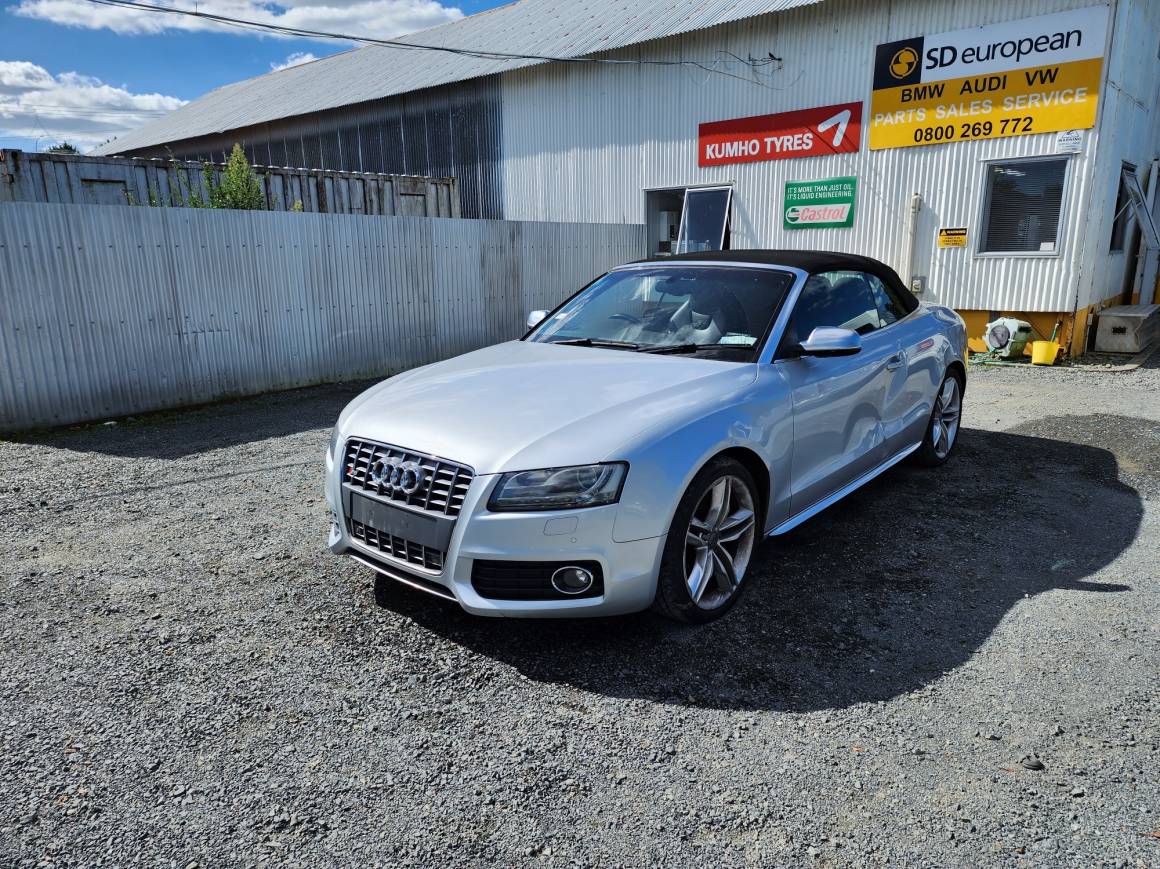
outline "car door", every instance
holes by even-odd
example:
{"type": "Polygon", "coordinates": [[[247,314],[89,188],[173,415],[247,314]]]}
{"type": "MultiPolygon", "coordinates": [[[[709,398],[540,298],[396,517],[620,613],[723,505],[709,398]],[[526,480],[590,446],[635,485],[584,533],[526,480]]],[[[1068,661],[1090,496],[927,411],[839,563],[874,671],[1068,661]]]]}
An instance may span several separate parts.
{"type": "Polygon", "coordinates": [[[808,277],[796,303],[779,350],[778,366],[791,392],[793,412],[793,444],[791,464],[791,513],[800,513],[876,467],[885,458],[882,412],[887,384],[898,361],[898,347],[886,330],[882,329],[876,302],[865,278],[860,272],[831,272],[808,277]],[[818,327],[852,328],[862,336],[862,349],[852,356],[824,357],[794,356],[793,348],[818,327]]]}
{"type": "Polygon", "coordinates": [[[867,280],[877,301],[883,330],[889,334],[898,351],[896,366],[891,370],[886,383],[883,410],[883,427],[886,457],[892,456],[920,442],[927,428],[935,391],[940,377],[938,349],[932,335],[931,319],[912,296],[908,297],[904,287],[885,281],[874,275],[866,275],[867,280]]]}

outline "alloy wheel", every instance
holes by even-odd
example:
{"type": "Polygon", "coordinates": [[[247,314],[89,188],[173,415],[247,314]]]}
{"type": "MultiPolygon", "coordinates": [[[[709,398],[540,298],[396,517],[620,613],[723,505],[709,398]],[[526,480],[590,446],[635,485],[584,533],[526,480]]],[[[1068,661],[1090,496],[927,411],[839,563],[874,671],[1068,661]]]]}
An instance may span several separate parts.
{"type": "Polygon", "coordinates": [[[756,533],[756,521],[752,492],[738,476],[726,475],[717,479],[702,496],[692,514],[686,534],[684,553],[685,582],[690,596],[694,604],[703,609],[714,609],[726,603],[734,594],[744,577],[753,550],[756,533]]]}
{"type": "Polygon", "coordinates": [[[947,376],[936,400],[931,427],[931,444],[936,457],[941,460],[949,454],[957,435],[961,414],[961,395],[958,380],[952,376],[947,376]]]}

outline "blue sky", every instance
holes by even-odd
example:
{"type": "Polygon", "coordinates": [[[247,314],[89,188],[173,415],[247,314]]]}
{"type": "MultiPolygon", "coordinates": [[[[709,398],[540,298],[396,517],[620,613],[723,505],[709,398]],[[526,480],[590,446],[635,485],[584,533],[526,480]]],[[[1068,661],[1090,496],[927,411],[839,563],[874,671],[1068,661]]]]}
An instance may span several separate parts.
{"type": "MultiPolygon", "coordinates": [[[[123,130],[137,126],[220,85],[269,72],[277,65],[348,49],[350,44],[314,40],[286,39],[239,30],[204,30],[200,21],[186,17],[110,8],[81,0],[0,0],[0,148],[42,149],[65,139],[85,149],[123,130]]],[[[268,20],[305,28],[358,33],[386,39],[501,5],[501,0],[465,0],[447,3],[431,0],[283,0],[277,5],[254,0],[198,0],[197,9],[235,17],[268,20]]],[[[150,0],[155,5],[193,5],[193,0],[150,0]]]]}

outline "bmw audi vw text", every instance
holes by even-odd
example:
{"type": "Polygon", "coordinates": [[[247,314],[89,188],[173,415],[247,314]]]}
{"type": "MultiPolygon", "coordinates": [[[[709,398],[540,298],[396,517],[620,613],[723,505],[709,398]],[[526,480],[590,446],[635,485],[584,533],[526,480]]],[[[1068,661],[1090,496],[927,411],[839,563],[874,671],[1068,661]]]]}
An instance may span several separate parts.
{"type": "Polygon", "coordinates": [[[946,462],[957,442],[965,383],[963,321],[950,309],[919,303],[887,266],[869,258],[825,252],[735,251],[691,254],[627,264],[603,275],[550,312],[532,312],[525,337],[402,373],[367,390],[346,407],[335,426],[326,457],[326,495],[332,519],[329,547],[377,571],[380,591],[401,583],[453,601],[472,614],[523,617],[609,615],[649,608],[683,621],[704,622],[725,614],[743,592],[761,539],[786,532],[906,457],[932,468],[946,462]]]}

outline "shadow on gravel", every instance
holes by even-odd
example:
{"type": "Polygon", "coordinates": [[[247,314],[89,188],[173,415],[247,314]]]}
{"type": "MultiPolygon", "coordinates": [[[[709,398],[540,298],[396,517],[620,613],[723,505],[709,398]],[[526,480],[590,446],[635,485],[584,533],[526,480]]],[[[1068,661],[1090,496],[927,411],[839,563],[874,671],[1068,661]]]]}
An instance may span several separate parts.
{"type": "Polygon", "coordinates": [[[4,435],[8,441],[130,458],[176,459],[195,454],[333,426],[345,405],[369,386],[371,381],[325,385],[189,408],[153,412],[117,420],[117,426],[108,426],[101,422],[82,424],[75,426],[4,435]]]}
{"type": "Polygon", "coordinates": [[[1107,426],[1128,431],[1140,450],[1150,450],[1160,427],[1142,420],[1088,417],[1042,420],[1013,434],[964,429],[956,456],[934,472],[900,466],[788,535],[767,543],[755,561],[747,595],[726,619],[702,628],[680,627],[648,614],[600,621],[503,621],[474,618],[424,595],[391,588],[387,605],[429,629],[541,682],[569,684],[602,695],[729,709],[824,710],[884,699],[920,689],[969,659],[1009,611],[1025,597],[1053,590],[1071,594],[1125,591],[1127,586],[1083,581],[1115,559],[1135,538],[1144,507],[1136,489],[1121,482],[1114,453],[1081,442],[1103,439],[1107,426]]]}

